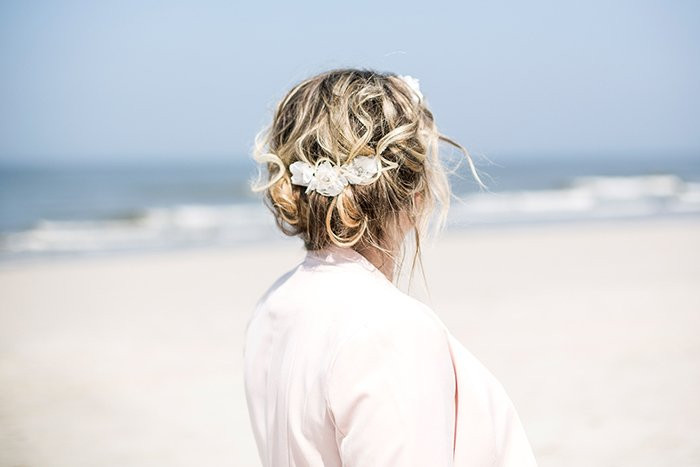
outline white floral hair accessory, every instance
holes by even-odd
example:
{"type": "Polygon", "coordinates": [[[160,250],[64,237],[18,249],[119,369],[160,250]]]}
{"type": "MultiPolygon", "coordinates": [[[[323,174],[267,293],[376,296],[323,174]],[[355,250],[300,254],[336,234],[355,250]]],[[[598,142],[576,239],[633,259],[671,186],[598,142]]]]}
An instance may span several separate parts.
{"type": "Polygon", "coordinates": [[[321,195],[333,197],[341,193],[347,184],[367,185],[378,179],[382,171],[398,167],[397,163],[384,161],[381,157],[356,156],[349,162],[340,166],[330,159],[321,157],[314,165],[304,161],[297,161],[288,166],[292,175],[291,180],[292,184],[307,187],[305,193],[316,191],[321,195]],[[383,161],[388,163],[383,166],[383,161]]]}
{"type": "Polygon", "coordinates": [[[419,81],[418,79],[408,75],[397,76],[413,91],[414,95],[412,99],[415,104],[423,100],[423,95],[420,89],[419,81]]]}

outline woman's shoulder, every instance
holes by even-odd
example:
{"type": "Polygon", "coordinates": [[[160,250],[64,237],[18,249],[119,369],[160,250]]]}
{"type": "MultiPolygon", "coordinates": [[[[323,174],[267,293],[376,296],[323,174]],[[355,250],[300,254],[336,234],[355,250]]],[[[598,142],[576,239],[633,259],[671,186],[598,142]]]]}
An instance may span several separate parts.
{"type": "Polygon", "coordinates": [[[366,327],[380,332],[386,330],[394,332],[409,331],[426,334],[442,335],[446,330],[444,324],[432,308],[425,303],[395,288],[389,299],[391,305],[377,310],[373,313],[368,313],[366,327]]]}
{"type": "Polygon", "coordinates": [[[400,353],[419,351],[427,349],[442,351],[448,348],[449,334],[444,324],[432,309],[426,304],[396,289],[392,293],[388,294],[382,301],[370,302],[353,314],[350,319],[351,325],[346,327],[345,338],[338,344],[338,350],[352,353],[362,349],[369,350],[374,349],[391,349],[400,353]]]}

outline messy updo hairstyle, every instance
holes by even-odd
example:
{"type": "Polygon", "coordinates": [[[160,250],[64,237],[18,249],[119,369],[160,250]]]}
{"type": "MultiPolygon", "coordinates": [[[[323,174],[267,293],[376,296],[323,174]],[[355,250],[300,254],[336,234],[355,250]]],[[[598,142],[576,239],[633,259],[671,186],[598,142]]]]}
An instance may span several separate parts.
{"type": "Polygon", "coordinates": [[[404,233],[412,230],[415,240],[413,267],[420,256],[420,240],[433,222],[436,232],[444,226],[451,194],[446,171],[439,158],[439,141],[447,142],[461,151],[477,181],[481,184],[470,155],[464,147],[438,131],[432,113],[407,82],[396,74],[356,69],[336,69],[319,74],[295,85],[276,106],[271,124],[256,134],[253,156],[262,165],[258,180],[253,183],[253,191],[264,191],[265,203],[272,212],[279,228],[287,235],[301,237],[307,250],[318,250],[331,245],[357,249],[374,248],[382,251],[394,260],[400,249],[403,255],[404,233]],[[367,185],[347,184],[339,195],[330,197],[291,183],[290,165],[298,160],[313,164],[321,158],[329,159],[339,165],[347,163],[357,156],[379,156],[397,167],[382,171],[377,180],[367,185]]]}

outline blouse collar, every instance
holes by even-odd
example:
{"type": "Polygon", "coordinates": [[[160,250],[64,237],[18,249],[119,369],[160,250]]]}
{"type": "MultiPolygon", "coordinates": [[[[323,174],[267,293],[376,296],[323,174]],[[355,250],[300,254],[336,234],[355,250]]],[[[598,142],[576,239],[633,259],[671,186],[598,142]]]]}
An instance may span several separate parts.
{"type": "Polygon", "coordinates": [[[352,248],[346,248],[333,245],[331,245],[318,250],[307,250],[304,262],[308,264],[323,264],[357,268],[368,272],[393,286],[393,283],[372,263],[364,256],[352,248]]]}

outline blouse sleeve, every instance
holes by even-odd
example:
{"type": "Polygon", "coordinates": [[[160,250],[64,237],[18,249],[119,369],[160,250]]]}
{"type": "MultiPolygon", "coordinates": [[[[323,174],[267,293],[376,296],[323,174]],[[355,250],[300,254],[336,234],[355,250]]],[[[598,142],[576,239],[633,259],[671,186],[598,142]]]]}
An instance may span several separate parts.
{"type": "Polygon", "coordinates": [[[453,466],[453,454],[455,411],[455,378],[446,331],[431,318],[420,311],[408,312],[388,323],[367,325],[342,345],[336,356],[328,374],[327,397],[328,408],[336,426],[336,438],[343,465],[349,467],[374,465],[419,466],[453,466]]]}

